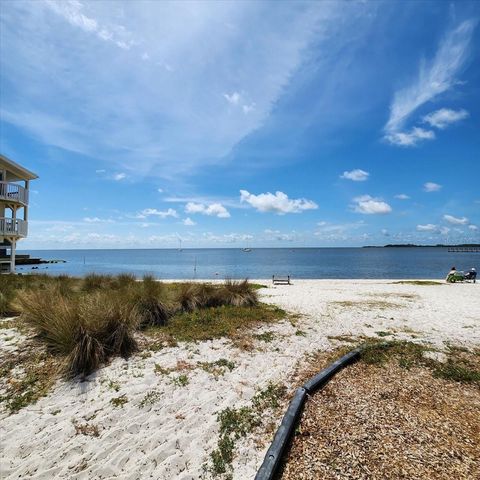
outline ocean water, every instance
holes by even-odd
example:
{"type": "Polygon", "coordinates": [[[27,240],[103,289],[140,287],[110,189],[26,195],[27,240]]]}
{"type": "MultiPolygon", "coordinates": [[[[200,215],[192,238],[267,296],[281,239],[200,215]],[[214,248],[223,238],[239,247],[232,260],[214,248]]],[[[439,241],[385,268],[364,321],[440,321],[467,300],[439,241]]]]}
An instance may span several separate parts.
{"type": "MultiPolygon", "coordinates": [[[[40,265],[33,272],[82,276],[91,272],[113,274],[127,272],[140,276],[147,273],[166,279],[257,278],[269,278],[273,275],[289,275],[293,278],[314,279],[347,279],[377,279],[388,278],[401,279],[412,278],[435,279],[444,278],[453,264],[459,270],[466,270],[472,267],[480,268],[480,253],[451,253],[445,248],[396,248],[259,248],[247,253],[238,248],[222,249],[129,249],[105,250],[50,250],[19,252],[46,259],[64,259],[67,263],[40,265]]],[[[17,271],[27,273],[33,271],[31,266],[19,266],[17,271]]]]}

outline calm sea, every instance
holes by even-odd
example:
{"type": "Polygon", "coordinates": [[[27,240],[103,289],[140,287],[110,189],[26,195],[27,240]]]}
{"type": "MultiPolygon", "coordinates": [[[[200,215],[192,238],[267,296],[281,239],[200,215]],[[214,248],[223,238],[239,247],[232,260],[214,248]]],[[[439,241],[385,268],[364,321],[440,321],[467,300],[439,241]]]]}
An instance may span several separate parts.
{"type": "MultiPolygon", "coordinates": [[[[433,279],[444,278],[452,265],[461,271],[473,267],[480,268],[480,253],[449,253],[446,248],[309,248],[277,249],[255,248],[250,252],[232,249],[185,249],[181,251],[173,249],[136,249],[98,250],[49,250],[21,252],[45,259],[63,259],[68,263],[40,265],[35,272],[81,276],[91,272],[114,274],[124,272],[129,272],[139,276],[149,272],[159,278],[171,279],[216,278],[269,278],[273,275],[290,275],[294,278],[349,278],[353,279],[384,278],[416,278],[433,279]]],[[[18,272],[31,272],[31,266],[18,266],[18,272]]]]}

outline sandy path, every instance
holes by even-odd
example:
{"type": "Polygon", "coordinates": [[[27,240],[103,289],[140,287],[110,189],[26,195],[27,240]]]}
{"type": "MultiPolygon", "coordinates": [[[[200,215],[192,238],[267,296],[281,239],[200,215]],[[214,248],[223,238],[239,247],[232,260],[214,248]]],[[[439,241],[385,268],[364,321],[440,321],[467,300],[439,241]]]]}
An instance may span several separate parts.
{"type": "MultiPolygon", "coordinates": [[[[275,333],[274,341],[266,343],[259,340],[253,353],[239,350],[226,341],[219,340],[162,349],[146,359],[139,355],[127,361],[118,359],[82,384],[59,382],[49,396],[13,415],[1,414],[1,478],[138,479],[197,479],[202,477],[202,466],[218,442],[217,412],[227,407],[238,407],[248,403],[257,390],[266,386],[268,382],[287,382],[299,360],[307,353],[332,347],[328,336],[348,334],[373,336],[375,331],[397,330],[397,338],[408,338],[412,335],[440,346],[446,341],[458,344],[480,345],[480,284],[428,286],[394,285],[387,281],[364,281],[298,280],[294,285],[274,287],[261,292],[265,300],[304,315],[294,326],[287,321],[259,329],[275,333]],[[165,368],[175,368],[180,360],[196,366],[198,362],[211,362],[223,358],[235,362],[235,368],[217,379],[198,367],[165,375],[155,373],[155,364],[165,368]],[[98,427],[99,437],[76,434],[75,423],[98,427]],[[185,373],[190,381],[186,386],[175,385],[172,380],[185,373]],[[128,401],[116,408],[110,400],[123,396],[128,401]],[[342,304],[333,302],[366,302],[370,302],[367,307],[362,303],[342,304]]],[[[238,444],[234,468],[234,479],[252,479],[262,459],[266,448],[253,448],[252,438],[238,444]]],[[[5,351],[5,344],[0,337],[0,350],[5,351]]]]}

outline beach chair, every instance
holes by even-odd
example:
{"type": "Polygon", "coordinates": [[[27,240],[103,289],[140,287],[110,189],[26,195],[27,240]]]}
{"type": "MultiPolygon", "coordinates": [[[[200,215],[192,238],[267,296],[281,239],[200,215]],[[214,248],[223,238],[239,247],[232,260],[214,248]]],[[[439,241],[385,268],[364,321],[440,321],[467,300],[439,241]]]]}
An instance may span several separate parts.
{"type": "Polygon", "coordinates": [[[450,273],[446,279],[447,283],[451,283],[462,282],[465,280],[465,276],[463,271],[457,271],[454,273],[450,273]]]}
{"type": "Polygon", "coordinates": [[[291,285],[290,279],[290,275],[284,276],[278,276],[273,275],[272,278],[272,283],[275,285],[291,285]]]}

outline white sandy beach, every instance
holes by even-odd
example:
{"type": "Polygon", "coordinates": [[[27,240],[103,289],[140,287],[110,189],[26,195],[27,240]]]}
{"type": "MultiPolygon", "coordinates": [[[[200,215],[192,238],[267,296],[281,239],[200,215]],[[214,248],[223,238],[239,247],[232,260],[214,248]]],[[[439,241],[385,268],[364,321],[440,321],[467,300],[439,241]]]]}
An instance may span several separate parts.
{"type": "MultiPolygon", "coordinates": [[[[480,347],[480,283],[426,286],[397,284],[392,280],[296,280],[292,286],[272,286],[269,280],[256,280],[270,286],[260,291],[263,300],[302,315],[294,325],[288,320],[263,327],[256,333],[273,332],[275,338],[269,343],[256,339],[254,351],[241,351],[225,339],[165,348],[145,358],[140,353],[127,361],[117,359],[82,383],[60,381],[47,397],[13,415],[1,411],[1,477],[7,479],[19,478],[102,479],[202,479],[202,468],[218,441],[217,413],[225,408],[246,405],[257,391],[271,382],[288,382],[306,354],[340,345],[339,341],[328,337],[344,335],[377,337],[379,331],[388,338],[428,342],[442,350],[447,343],[469,347],[480,347]],[[235,362],[234,369],[217,378],[199,368],[162,375],[155,374],[155,365],[175,369],[179,361],[196,366],[198,362],[211,362],[222,358],[235,362]],[[74,423],[87,423],[98,426],[99,437],[76,435],[74,423]],[[183,387],[171,381],[182,372],[188,375],[189,383],[183,387]],[[124,395],[127,402],[122,406],[114,407],[109,400],[124,395]]],[[[251,438],[239,441],[234,462],[234,479],[252,479],[263,459],[270,437],[265,436],[260,443],[251,438]]],[[[13,329],[1,329],[0,334],[1,354],[20,348],[25,337],[13,329]]]]}

